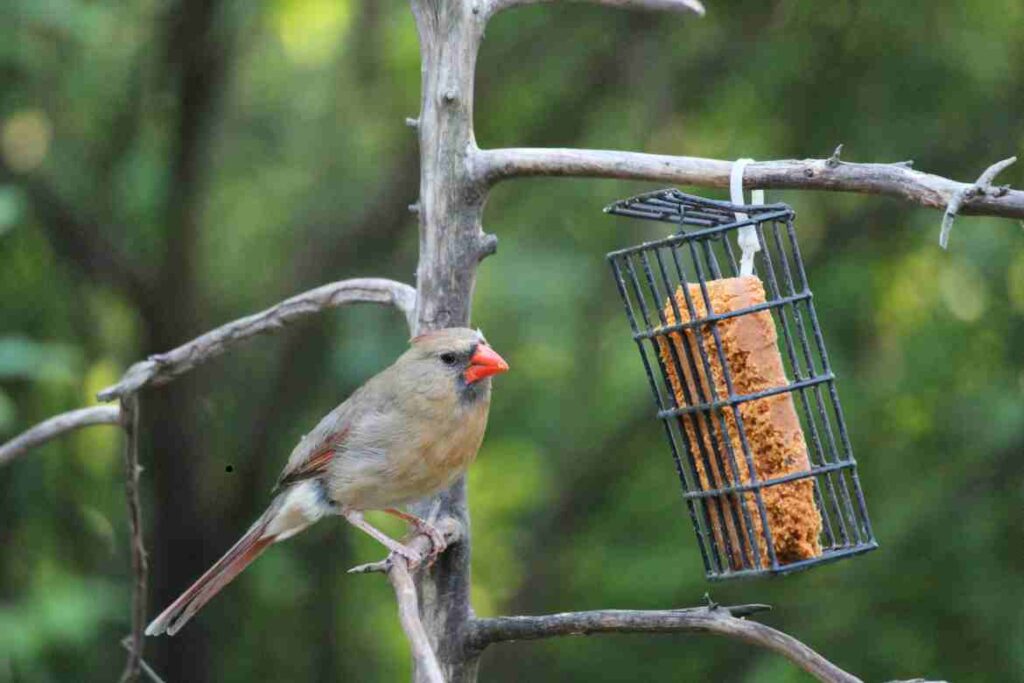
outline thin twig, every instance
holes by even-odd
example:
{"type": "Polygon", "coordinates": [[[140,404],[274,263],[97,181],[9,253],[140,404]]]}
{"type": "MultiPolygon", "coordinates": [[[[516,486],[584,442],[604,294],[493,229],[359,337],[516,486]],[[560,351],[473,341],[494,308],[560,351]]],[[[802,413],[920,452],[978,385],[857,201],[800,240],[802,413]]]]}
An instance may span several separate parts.
{"type": "Polygon", "coordinates": [[[841,669],[798,640],[771,627],[735,616],[751,614],[766,607],[762,605],[746,605],[737,607],[703,607],[673,610],[604,610],[535,616],[498,617],[470,620],[467,645],[478,651],[493,643],[564,636],[610,633],[704,633],[730,637],[773,650],[822,681],[845,683],[860,683],[860,679],[841,669]]]}
{"type": "MultiPolygon", "coordinates": [[[[669,182],[681,185],[728,188],[732,161],[602,150],[539,148],[509,148],[472,151],[468,162],[478,182],[486,186],[511,178],[542,176],[561,177],[596,177],[669,182]]],[[[855,163],[844,161],[832,167],[827,159],[756,161],[745,168],[745,186],[763,189],[794,189],[840,191],[893,196],[928,208],[945,209],[957,192],[973,186],[936,175],[915,171],[906,163],[855,163]]],[[[963,206],[961,213],[1018,218],[1024,218],[1024,192],[1001,188],[978,195],[963,206]]]]}
{"type": "Polygon", "coordinates": [[[986,169],[974,184],[965,186],[957,190],[951,198],[946,208],[942,221],[939,240],[940,246],[947,250],[949,237],[957,214],[961,212],[964,205],[973,202],[976,198],[989,196],[1000,197],[1009,193],[1009,186],[992,189],[992,183],[997,175],[1006,168],[1016,162],[1017,158],[1015,156],[997,162],[986,169]]]}
{"type": "MultiPolygon", "coordinates": [[[[140,657],[139,664],[143,673],[145,673],[152,683],[165,683],[162,678],[162,677],[153,670],[144,659],[140,657]]],[[[129,652],[132,652],[131,642],[132,636],[130,635],[121,640],[122,647],[129,652]]]]}
{"type": "Polygon", "coordinates": [[[125,489],[131,538],[132,573],[134,578],[132,597],[132,629],[129,653],[121,679],[122,683],[138,680],[141,667],[146,611],[146,594],[148,574],[148,561],[144,545],[139,492],[139,477],[141,469],[138,463],[138,432],[139,416],[137,395],[131,394],[121,399],[122,426],[125,433],[124,455],[125,489]]]}
{"type": "MultiPolygon", "coordinates": [[[[577,2],[585,2],[623,9],[680,12],[694,13],[700,16],[704,16],[706,10],[703,4],[698,0],[573,0],[577,2]]],[[[558,0],[491,0],[488,6],[489,16],[503,10],[517,6],[551,3],[558,0]]]]}
{"type": "Polygon", "coordinates": [[[293,297],[261,312],[228,323],[168,352],[153,356],[130,367],[118,384],[103,390],[98,394],[99,400],[110,401],[138,391],[147,385],[158,386],[166,383],[206,361],[222,354],[230,345],[260,334],[278,330],[298,319],[327,309],[355,303],[375,303],[392,305],[402,311],[410,321],[414,315],[416,296],[414,288],[392,280],[376,278],[366,278],[341,281],[319,287],[293,297]]]}
{"type": "Polygon", "coordinates": [[[36,425],[0,446],[0,467],[8,464],[30,450],[44,444],[53,439],[74,430],[93,425],[116,425],[120,423],[120,408],[116,406],[95,406],[67,412],[50,418],[36,425]]]}
{"type": "Polygon", "coordinates": [[[395,592],[400,623],[407,636],[412,652],[414,664],[419,675],[432,683],[445,683],[440,667],[420,618],[416,588],[405,557],[394,557],[387,574],[395,592]]]}

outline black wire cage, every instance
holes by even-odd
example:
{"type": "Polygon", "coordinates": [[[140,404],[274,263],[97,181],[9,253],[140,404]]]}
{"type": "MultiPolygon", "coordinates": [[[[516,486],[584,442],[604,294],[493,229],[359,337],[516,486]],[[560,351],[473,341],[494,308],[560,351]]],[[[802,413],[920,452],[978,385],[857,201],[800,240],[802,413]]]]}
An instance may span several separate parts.
{"type": "Polygon", "coordinates": [[[796,239],[793,210],[785,204],[746,206],[710,200],[667,189],[619,201],[606,208],[606,213],[676,224],[677,234],[607,254],[664,426],[708,577],[713,580],[787,573],[869,551],[876,547],[836,387],[796,239]],[[750,253],[755,232],[759,250],[753,256],[752,273],[742,274],[743,251],[731,242],[745,233],[750,253]]]}

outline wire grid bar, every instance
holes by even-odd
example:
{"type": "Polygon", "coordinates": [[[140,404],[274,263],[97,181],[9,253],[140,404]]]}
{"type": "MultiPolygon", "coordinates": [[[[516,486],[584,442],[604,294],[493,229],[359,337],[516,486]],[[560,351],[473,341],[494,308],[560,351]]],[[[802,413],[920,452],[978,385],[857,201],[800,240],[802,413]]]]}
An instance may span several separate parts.
{"type": "Polygon", "coordinates": [[[743,206],[695,197],[671,188],[616,202],[605,209],[608,213],[669,223],[695,229],[607,254],[669,444],[709,580],[787,573],[872,550],[876,547],[835,383],[796,239],[793,210],[785,204],[743,206]],[[807,467],[760,480],[741,405],[787,394],[802,428],[807,467]],[[777,332],[777,348],[787,381],[758,391],[738,394],[722,338],[722,325],[755,314],[770,316],[777,332]],[[810,557],[778,557],[765,500],[767,490],[777,502],[785,485],[810,480],[814,507],[821,519],[820,553],[810,557]],[[764,289],[765,301],[731,310],[715,311],[708,284],[739,275],[738,248],[732,246],[738,229],[753,225],[761,248],[755,258],[756,273],[764,289]],[[736,212],[748,214],[746,220],[737,220],[736,212]]]}
{"type": "MultiPolygon", "coordinates": [[[[800,561],[784,565],[771,573],[778,576],[787,575],[818,566],[869,552],[878,548],[877,542],[873,541],[859,546],[844,549],[823,551],[822,555],[813,559],[800,561]]],[[[726,574],[710,576],[708,578],[713,581],[756,578],[764,576],[766,572],[759,570],[739,570],[726,574]]]]}

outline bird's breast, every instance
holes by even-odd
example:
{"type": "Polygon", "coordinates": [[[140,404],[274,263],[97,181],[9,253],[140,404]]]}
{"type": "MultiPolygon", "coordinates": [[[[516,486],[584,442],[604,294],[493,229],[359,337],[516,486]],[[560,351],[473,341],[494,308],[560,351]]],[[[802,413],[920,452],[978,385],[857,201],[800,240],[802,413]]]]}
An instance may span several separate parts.
{"type": "Polygon", "coordinates": [[[397,432],[401,433],[383,448],[362,454],[350,453],[335,471],[331,486],[334,499],[339,503],[360,509],[377,509],[399,505],[429,496],[445,488],[467,469],[475,458],[483,439],[487,417],[487,404],[464,411],[454,411],[444,416],[437,415],[430,419],[407,419],[397,432]]]}
{"type": "Polygon", "coordinates": [[[443,424],[434,424],[430,430],[431,434],[398,453],[394,463],[399,478],[422,483],[422,490],[418,497],[431,494],[445,487],[466,470],[475,458],[482,441],[486,424],[486,410],[473,410],[443,424]]]}

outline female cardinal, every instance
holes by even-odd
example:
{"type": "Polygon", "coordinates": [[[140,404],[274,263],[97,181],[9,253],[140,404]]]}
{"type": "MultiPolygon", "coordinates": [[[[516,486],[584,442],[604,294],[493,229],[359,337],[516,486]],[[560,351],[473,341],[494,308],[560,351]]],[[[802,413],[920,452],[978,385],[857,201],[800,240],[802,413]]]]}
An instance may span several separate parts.
{"type": "Polygon", "coordinates": [[[474,460],[485,431],[491,394],[490,376],[508,371],[508,365],[488,344],[480,332],[462,328],[451,328],[423,334],[411,340],[411,348],[386,369],[372,378],[324,418],[294,449],[273,491],[278,494],[251,528],[234,546],[146,628],[146,635],[175,634],[193,615],[259,555],[267,546],[295,535],[324,516],[336,513],[415,565],[422,560],[421,554],[384,534],[363,519],[363,510],[381,510],[400,518],[431,537],[435,553],[443,549],[444,539],[435,528],[416,516],[397,510],[396,506],[432,495],[450,485],[474,460]]]}

